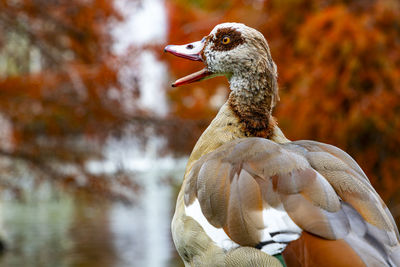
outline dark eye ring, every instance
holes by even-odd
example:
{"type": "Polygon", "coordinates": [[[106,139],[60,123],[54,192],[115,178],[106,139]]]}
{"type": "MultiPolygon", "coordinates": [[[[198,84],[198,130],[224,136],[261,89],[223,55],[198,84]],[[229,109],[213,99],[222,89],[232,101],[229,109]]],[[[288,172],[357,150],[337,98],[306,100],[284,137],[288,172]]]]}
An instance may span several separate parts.
{"type": "Polygon", "coordinates": [[[222,44],[226,45],[230,43],[231,41],[230,37],[228,36],[224,36],[221,41],[222,44]]]}

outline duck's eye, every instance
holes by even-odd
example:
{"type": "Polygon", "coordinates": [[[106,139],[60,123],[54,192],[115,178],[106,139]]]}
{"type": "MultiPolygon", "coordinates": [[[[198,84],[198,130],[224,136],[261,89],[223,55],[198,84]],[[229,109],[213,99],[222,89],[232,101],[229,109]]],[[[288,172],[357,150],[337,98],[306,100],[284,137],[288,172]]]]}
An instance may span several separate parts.
{"type": "Polygon", "coordinates": [[[224,44],[225,45],[230,43],[231,41],[230,37],[229,36],[225,36],[222,38],[222,42],[221,40],[222,44],[224,44]]]}

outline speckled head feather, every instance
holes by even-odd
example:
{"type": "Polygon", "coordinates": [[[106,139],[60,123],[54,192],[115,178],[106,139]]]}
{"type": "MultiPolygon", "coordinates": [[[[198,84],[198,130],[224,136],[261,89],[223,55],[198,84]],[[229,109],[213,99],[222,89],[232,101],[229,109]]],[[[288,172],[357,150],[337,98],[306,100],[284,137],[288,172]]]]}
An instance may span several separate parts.
{"type": "Polygon", "coordinates": [[[224,23],[216,26],[207,37],[207,41],[203,50],[203,59],[209,71],[218,74],[227,76],[230,82],[232,91],[241,92],[248,95],[250,91],[260,91],[267,89],[265,93],[272,94],[274,99],[273,104],[275,104],[277,97],[277,84],[276,86],[277,71],[276,66],[272,59],[267,41],[260,32],[241,23],[224,23]],[[228,37],[231,41],[226,44],[223,43],[223,37],[228,37]]]}
{"type": "Polygon", "coordinates": [[[232,92],[229,99],[229,104],[242,123],[248,136],[268,137],[271,135],[275,122],[271,116],[272,110],[279,98],[278,94],[277,77],[277,69],[275,64],[272,59],[267,41],[260,32],[243,24],[237,23],[224,23],[216,26],[207,37],[202,55],[208,70],[214,74],[225,75],[229,80],[232,92]],[[224,42],[224,38],[230,40],[226,45],[224,42]]]}
{"type": "Polygon", "coordinates": [[[203,40],[185,45],[178,46],[172,45],[165,47],[166,51],[178,56],[193,60],[202,60],[207,67],[202,70],[180,79],[172,85],[177,86],[217,76],[226,76],[229,80],[231,92],[229,99],[229,105],[233,112],[237,116],[246,135],[267,138],[271,137],[275,122],[271,115],[273,109],[278,99],[277,72],[276,66],[272,59],[267,41],[260,32],[241,23],[223,23],[216,26],[203,40]]]}
{"type": "Polygon", "coordinates": [[[276,68],[274,63],[272,60],[267,42],[263,35],[258,31],[243,24],[239,23],[224,23],[216,26],[207,37],[207,42],[204,48],[204,52],[207,66],[212,72],[223,74],[236,74],[242,70],[250,68],[252,63],[253,64],[261,60],[266,60],[268,64],[268,69],[276,74],[276,68]],[[222,41],[225,36],[230,37],[230,42],[225,45],[222,41]]]}

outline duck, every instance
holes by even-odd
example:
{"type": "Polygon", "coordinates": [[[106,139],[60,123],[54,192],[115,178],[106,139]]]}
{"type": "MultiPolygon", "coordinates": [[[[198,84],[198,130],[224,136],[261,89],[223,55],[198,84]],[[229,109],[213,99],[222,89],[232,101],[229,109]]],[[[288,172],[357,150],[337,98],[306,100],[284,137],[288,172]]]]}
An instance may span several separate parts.
{"type": "Polygon", "coordinates": [[[240,23],[224,23],[216,25],[210,33],[199,41],[181,45],[167,45],[164,51],[185,59],[204,62],[205,67],[201,70],[177,80],[171,86],[176,87],[224,75],[229,81],[230,93],[228,99],[198,140],[188,160],[181,188],[178,195],[171,227],[173,242],[185,266],[329,266],[400,266],[399,232],[391,213],[355,160],[343,150],[331,145],[309,140],[292,141],[286,138],[271,113],[279,100],[277,77],[277,67],[273,60],[265,37],[257,30],[240,23]]]}

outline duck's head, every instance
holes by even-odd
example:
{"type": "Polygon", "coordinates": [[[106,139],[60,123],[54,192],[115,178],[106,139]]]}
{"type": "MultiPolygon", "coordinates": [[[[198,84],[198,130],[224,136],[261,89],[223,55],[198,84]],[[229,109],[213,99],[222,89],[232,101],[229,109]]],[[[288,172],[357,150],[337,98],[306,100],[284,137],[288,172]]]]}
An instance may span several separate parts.
{"type": "Polygon", "coordinates": [[[174,87],[218,76],[226,76],[231,83],[231,89],[233,82],[242,83],[250,79],[254,76],[258,77],[254,83],[261,82],[269,82],[268,79],[273,79],[275,85],[277,73],[275,65],[271,57],[267,42],[264,37],[260,32],[241,23],[224,23],[218,25],[212,30],[210,34],[199,41],[183,45],[168,45],[164,51],[169,52],[179,57],[197,61],[203,61],[206,66],[203,70],[193,73],[176,81],[171,85],[174,87]],[[258,81],[260,76],[265,77],[264,81],[258,81]]]}

